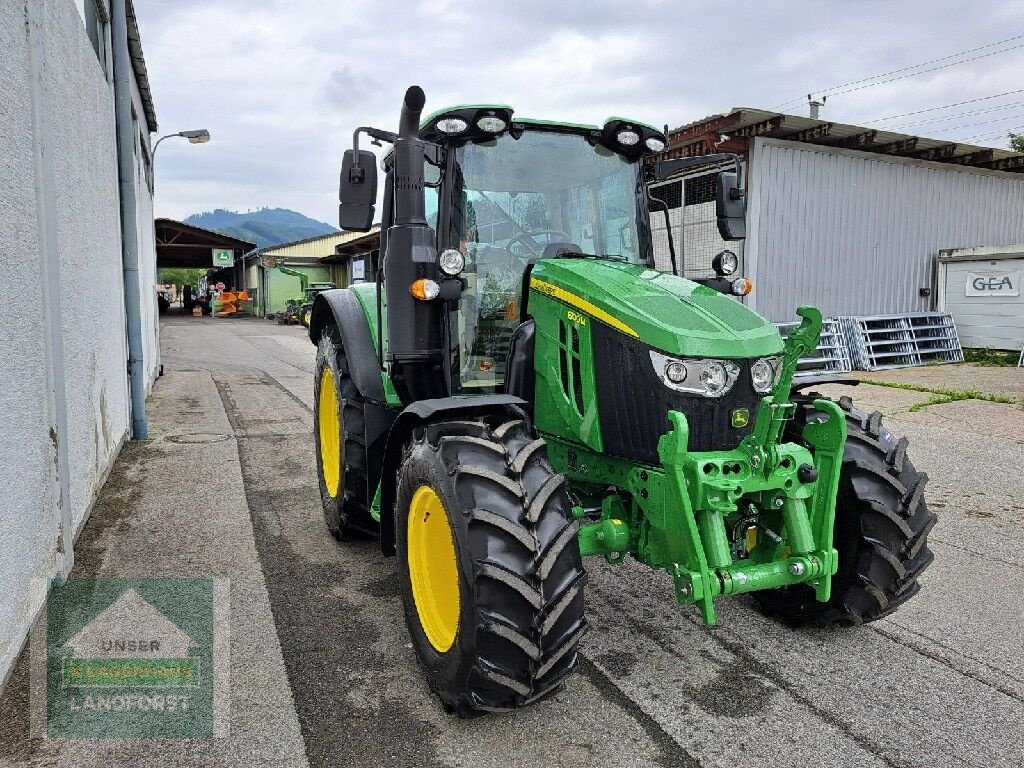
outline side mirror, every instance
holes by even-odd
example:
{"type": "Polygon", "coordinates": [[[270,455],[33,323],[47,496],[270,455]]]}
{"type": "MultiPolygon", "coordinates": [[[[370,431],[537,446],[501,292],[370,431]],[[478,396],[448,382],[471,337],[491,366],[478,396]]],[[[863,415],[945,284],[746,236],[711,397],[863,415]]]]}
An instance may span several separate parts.
{"type": "Polygon", "coordinates": [[[737,174],[733,172],[728,173],[723,172],[718,175],[717,187],[716,208],[718,228],[722,238],[727,241],[745,239],[745,215],[746,207],[744,193],[739,184],[737,174]]]}
{"type": "Polygon", "coordinates": [[[344,154],[340,178],[339,201],[339,225],[342,230],[367,232],[372,226],[377,190],[377,174],[376,157],[372,152],[364,150],[358,151],[358,163],[354,150],[347,150],[344,154]]]}

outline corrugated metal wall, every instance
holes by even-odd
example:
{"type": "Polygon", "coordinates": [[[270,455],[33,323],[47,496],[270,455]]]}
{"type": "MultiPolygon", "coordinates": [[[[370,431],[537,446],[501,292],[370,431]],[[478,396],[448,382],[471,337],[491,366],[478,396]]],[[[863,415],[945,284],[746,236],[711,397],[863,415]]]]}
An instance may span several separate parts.
{"type": "Polygon", "coordinates": [[[933,308],[935,264],[939,249],[1024,242],[1024,175],[953,167],[947,165],[761,138],[752,144],[748,193],[749,206],[746,251],[747,270],[756,285],[749,306],[776,323],[793,319],[793,309],[802,304],[816,305],[827,315],[862,315],[929,310],[933,308]],[[932,296],[920,297],[920,288],[932,288],[932,296]]]}

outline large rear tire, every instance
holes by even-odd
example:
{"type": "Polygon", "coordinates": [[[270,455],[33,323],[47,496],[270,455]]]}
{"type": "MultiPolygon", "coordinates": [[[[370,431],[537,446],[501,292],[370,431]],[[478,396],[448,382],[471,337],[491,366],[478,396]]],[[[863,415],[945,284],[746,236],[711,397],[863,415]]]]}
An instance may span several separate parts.
{"type": "Polygon", "coordinates": [[[375,535],[379,529],[368,510],[364,405],[364,399],[352,381],[339,330],[332,326],[323,332],[318,346],[314,384],[314,436],[319,484],[326,526],[337,539],[344,540],[357,533],[375,535]]]}
{"type": "Polygon", "coordinates": [[[586,578],[577,541],[578,522],[573,519],[565,481],[547,462],[545,444],[520,420],[497,423],[480,420],[442,422],[419,428],[407,448],[400,472],[396,501],[396,540],[406,620],[416,653],[430,685],[447,709],[462,716],[526,706],[559,690],[578,663],[577,646],[587,627],[584,617],[583,588],[586,578]]]}
{"type": "MultiPolygon", "coordinates": [[[[897,438],[882,427],[882,415],[855,409],[849,396],[838,401],[846,416],[848,432],[841,469],[833,541],[839,555],[838,570],[832,581],[831,599],[824,604],[815,600],[813,590],[806,585],[753,593],[764,611],[794,625],[857,625],[887,616],[920,591],[919,576],[934,559],[926,540],[937,519],[928,509],[923,493],[927,478],[907,457],[907,438],[897,438]]],[[[798,443],[805,423],[821,415],[808,400],[799,399],[796,418],[790,423],[786,438],[798,443]]]]}

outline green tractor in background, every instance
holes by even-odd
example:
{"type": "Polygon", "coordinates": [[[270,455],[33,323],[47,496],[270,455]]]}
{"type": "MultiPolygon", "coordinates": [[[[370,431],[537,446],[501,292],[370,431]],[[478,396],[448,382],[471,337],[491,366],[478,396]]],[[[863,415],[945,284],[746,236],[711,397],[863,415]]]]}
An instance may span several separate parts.
{"type": "Polygon", "coordinates": [[[308,275],[302,271],[289,268],[280,263],[275,263],[275,267],[284,274],[296,277],[300,280],[301,295],[297,297],[286,300],[285,309],[277,318],[279,324],[301,324],[305,327],[309,327],[313,303],[316,296],[327,290],[336,289],[334,283],[328,282],[316,282],[310,283],[308,275]]]}
{"type": "MultiPolygon", "coordinates": [[[[314,300],[309,332],[317,352],[314,431],[319,481],[327,527],[340,541],[361,533],[379,536],[383,554],[397,556],[406,621],[420,665],[446,708],[461,715],[526,706],[557,691],[578,663],[578,645],[585,632],[583,556],[600,556],[614,564],[631,557],[670,574],[678,603],[696,606],[708,626],[715,622],[715,600],[750,592],[766,611],[792,624],[854,625],[885,616],[919,592],[918,577],[933,559],[926,540],[935,520],[922,497],[926,478],[907,458],[907,440],[886,432],[879,417],[805,391],[812,381],[793,382],[797,361],[817,346],[822,315],[808,306],[797,311],[803,322],[783,340],[774,326],[719,290],[654,270],[648,183],[695,163],[691,160],[645,161],[666,146],[663,132],[626,118],[610,118],[601,126],[522,119],[502,105],[455,106],[420,120],[425,95],[417,86],[407,91],[398,132],[360,127],[341,167],[340,224],[346,230],[367,231],[373,222],[377,185],[375,155],[358,147],[360,133],[393,146],[384,159],[381,267],[376,282],[322,293],[314,300]]],[[[717,208],[723,238],[743,237],[744,199],[737,169],[719,174],[717,208]]]]}

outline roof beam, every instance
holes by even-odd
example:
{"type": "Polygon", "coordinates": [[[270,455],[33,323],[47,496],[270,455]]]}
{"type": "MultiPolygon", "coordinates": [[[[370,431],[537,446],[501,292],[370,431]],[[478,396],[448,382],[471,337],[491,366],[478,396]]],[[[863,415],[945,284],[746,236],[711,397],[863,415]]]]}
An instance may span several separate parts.
{"type": "Polygon", "coordinates": [[[928,160],[939,160],[951,158],[956,152],[958,145],[955,143],[949,143],[940,146],[922,150],[911,153],[910,156],[917,159],[928,160]]]}
{"type": "Polygon", "coordinates": [[[984,149],[982,150],[959,156],[950,157],[949,162],[966,165],[976,165],[993,162],[994,153],[994,149],[984,149]]]}
{"type": "Polygon", "coordinates": [[[834,123],[823,123],[816,126],[810,127],[780,136],[781,139],[802,142],[810,142],[828,137],[833,127],[834,123]]]}
{"type": "Polygon", "coordinates": [[[1024,155],[1015,155],[990,162],[981,164],[981,166],[990,169],[1012,171],[1024,169],[1024,155]]]}
{"type": "Polygon", "coordinates": [[[826,141],[820,142],[830,147],[853,149],[863,149],[874,144],[877,136],[877,130],[870,130],[844,137],[838,137],[828,136],[826,141]]]}
{"type": "Polygon", "coordinates": [[[876,146],[870,148],[870,151],[883,154],[898,155],[907,154],[915,151],[918,141],[918,137],[909,137],[907,138],[876,146]]]}
{"type": "Polygon", "coordinates": [[[748,138],[757,136],[772,132],[780,129],[785,119],[785,115],[776,115],[776,116],[760,122],[732,130],[723,130],[722,132],[732,137],[739,137],[748,138]]]}

